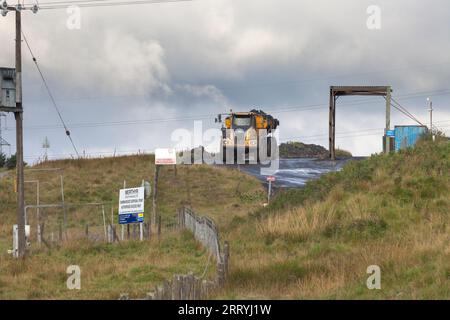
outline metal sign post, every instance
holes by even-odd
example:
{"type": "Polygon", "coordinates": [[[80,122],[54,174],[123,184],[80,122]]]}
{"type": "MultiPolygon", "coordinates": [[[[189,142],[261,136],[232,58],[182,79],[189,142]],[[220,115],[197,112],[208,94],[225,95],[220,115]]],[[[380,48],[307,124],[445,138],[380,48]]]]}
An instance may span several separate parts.
{"type": "MultiPolygon", "coordinates": [[[[176,167],[177,162],[176,155],[176,150],[169,148],[159,148],[155,150],[154,182],[153,189],[153,206],[152,225],[156,226],[157,221],[160,222],[160,214],[158,219],[157,217],[157,192],[158,180],[161,166],[172,165],[176,167]]],[[[158,227],[160,229],[160,223],[158,227]]]]}
{"type": "Polygon", "coordinates": [[[270,199],[272,191],[272,182],[275,182],[276,181],[276,177],[274,176],[268,176],[266,180],[268,181],[268,204],[270,203],[270,199]]]}

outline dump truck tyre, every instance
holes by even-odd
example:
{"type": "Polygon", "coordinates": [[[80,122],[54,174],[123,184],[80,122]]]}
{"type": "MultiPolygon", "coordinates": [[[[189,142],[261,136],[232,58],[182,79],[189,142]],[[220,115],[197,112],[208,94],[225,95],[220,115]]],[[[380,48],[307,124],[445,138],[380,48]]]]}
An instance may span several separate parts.
{"type": "Polygon", "coordinates": [[[223,164],[226,165],[226,148],[224,147],[223,146],[222,151],[223,164]]]}

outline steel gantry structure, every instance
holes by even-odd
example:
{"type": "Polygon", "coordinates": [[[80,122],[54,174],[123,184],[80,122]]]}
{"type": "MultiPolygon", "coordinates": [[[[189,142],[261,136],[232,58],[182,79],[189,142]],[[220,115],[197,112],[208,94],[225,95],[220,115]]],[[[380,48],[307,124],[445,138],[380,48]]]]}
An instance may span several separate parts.
{"type": "MultiPolygon", "coordinates": [[[[330,89],[329,112],[329,155],[331,160],[336,160],[335,145],[336,105],[337,98],[341,96],[383,96],[386,100],[386,119],[385,136],[390,127],[391,95],[392,91],[391,86],[331,86],[330,89]]],[[[384,148],[385,152],[390,152],[390,141],[386,137],[384,144],[384,148]]]]}

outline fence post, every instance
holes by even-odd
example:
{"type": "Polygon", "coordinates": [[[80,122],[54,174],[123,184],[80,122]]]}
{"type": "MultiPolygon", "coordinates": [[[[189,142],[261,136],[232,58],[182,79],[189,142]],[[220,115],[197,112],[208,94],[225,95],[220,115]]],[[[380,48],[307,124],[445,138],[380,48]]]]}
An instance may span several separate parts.
{"type": "Polygon", "coordinates": [[[158,218],[158,238],[160,238],[161,234],[161,215],[159,215],[158,218]]]}
{"type": "Polygon", "coordinates": [[[149,241],[151,238],[152,229],[151,226],[151,219],[147,224],[147,235],[149,241]]]}
{"type": "Polygon", "coordinates": [[[171,300],[172,293],[171,284],[167,281],[165,281],[163,285],[163,299],[166,300],[171,300]]]}
{"type": "Polygon", "coordinates": [[[163,287],[161,286],[157,286],[156,291],[156,300],[162,300],[163,298],[163,287]]]}
{"type": "Polygon", "coordinates": [[[108,243],[112,243],[114,241],[113,237],[114,239],[113,232],[113,228],[111,224],[109,224],[108,227],[107,232],[108,230],[108,234],[107,241],[108,243]]]}
{"type": "Polygon", "coordinates": [[[62,228],[62,224],[60,222],[59,227],[59,242],[62,242],[63,238],[62,234],[63,232],[62,228]]]}
{"type": "Polygon", "coordinates": [[[183,223],[184,207],[183,207],[179,209],[178,214],[178,227],[179,229],[183,229],[184,227],[183,223]]]}
{"type": "Polygon", "coordinates": [[[179,286],[178,277],[177,275],[173,275],[172,279],[171,294],[171,300],[179,300],[179,286]]]}
{"type": "Polygon", "coordinates": [[[192,290],[192,278],[193,276],[191,272],[187,275],[186,276],[185,280],[186,292],[186,300],[191,300],[192,290]]]}
{"type": "Polygon", "coordinates": [[[230,256],[229,242],[227,241],[225,241],[224,246],[223,260],[224,264],[224,280],[226,280],[228,279],[229,271],[229,254],[230,256]]]}
{"type": "Polygon", "coordinates": [[[193,299],[196,300],[200,300],[201,298],[201,288],[202,290],[201,283],[201,278],[198,277],[194,277],[194,294],[193,299]]]}
{"type": "Polygon", "coordinates": [[[114,243],[116,240],[119,241],[119,239],[116,232],[116,226],[113,225],[112,228],[112,232],[113,234],[112,239],[114,243]]]}
{"type": "Polygon", "coordinates": [[[181,275],[180,278],[180,300],[186,300],[186,285],[185,287],[186,281],[184,280],[186,280],[184,275],[181,275]]]}
{"type": "Polygon", "coordinates": [[[133,224],[133,229],[132,227],[133,230],[132,232],[133,238],[134,241],[136,238],[136,224],[133,224]]]}
{"type": "Polygon", "coordinates": [[[208,281],[206,280],[202,280],[201,283],[201,299],[208,299],[208,281]]]}
{"type": "Polygon", "coordinates": [[[41,224],[38,224],[37,229],[37,241],[40,248],[42,241],[42,229],[41,224]]]}
{"type": "Polygon", "coordinates": [[[86,238],[89,238],[89,226],[87,223],[85,226],[85,234],[86,238]]]}
{"type": "Polygon", "coordinates": [[[217,282],[219,287],[221,287],[223,286],[225,281],[224,276],[224,263],[221,261],[220,260],[217,264],[217,282]]]}

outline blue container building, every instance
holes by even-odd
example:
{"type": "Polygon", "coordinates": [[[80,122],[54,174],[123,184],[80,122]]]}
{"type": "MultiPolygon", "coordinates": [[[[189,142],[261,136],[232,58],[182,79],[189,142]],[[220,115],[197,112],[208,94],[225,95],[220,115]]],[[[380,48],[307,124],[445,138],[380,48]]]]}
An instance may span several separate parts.
{"type": "Polygon", "coordinates": [[[417,141],[422,135],[426,134],[428,130],[426,126],[412,125],[406,126],[395,126],[395,150],[396,152],[402,149],[414,146],[417,141]]]}

